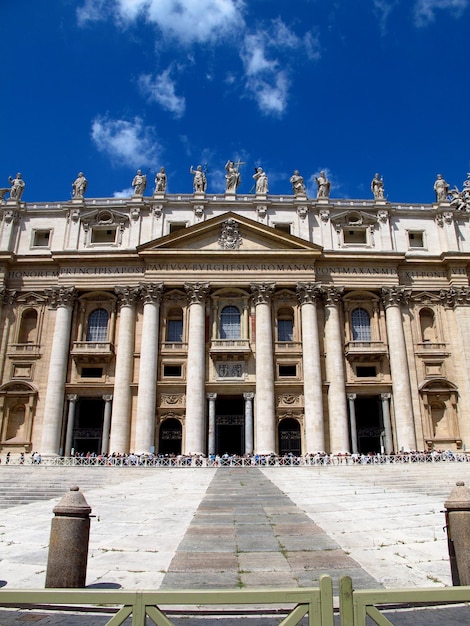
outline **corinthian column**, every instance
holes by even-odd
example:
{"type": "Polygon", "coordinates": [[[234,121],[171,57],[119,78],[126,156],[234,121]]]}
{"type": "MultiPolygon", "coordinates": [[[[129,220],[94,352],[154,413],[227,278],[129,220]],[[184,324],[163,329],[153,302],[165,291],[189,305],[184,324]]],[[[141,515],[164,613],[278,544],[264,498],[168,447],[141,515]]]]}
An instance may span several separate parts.
{"type": "Polygon", "coordinates": [[[51,309],[56,309],[56,315],[49,366],[48,381],[45,400],[41,447],[41,453],[45,455],[55,455],[59,453],[62,420],[64,407],[65,385],[68,361],[72,314],[76,291],[74,287],[59,287],[45,290],[51,309]]]}
{"type": "Polygon", "coordinates": [[[411,389],[408,370],[408,365],[402,316],[400,307],[402,302],[406,301],[409,295],[409,290],[399,286],[382,288],[382,297],[386,314],[386,323],[389,346],[389,354],[395,414],[397,449],[412,450],[416,449],[416,441],[414,425],[411,389]]]}
{"type": "Polygon", "coordinates": [[[274,368],[271,305],[271,298],[275,288],[275,284],[251,284],[251,289],[256,310],[256,362],[255,366],[256,376],[256,410],[254,434],[255,438],[255,450],[260,454],[268,454],[275,451],[275,412],[274,389],[274,368]]]}
{"type": "Polygon", "coordinates": [[[118,306],[120,307],[115,376],[111,422],[110,443],[109,448],[111,452],[124,453],[129,451],[131,395],[131,387],[133,368],[133,361],[135,330],[135,302],[139,292],[138,288],[126,287],[116,287],[115,292],[118,297],[118,306]]]}
{"type": "Polygon", "coordinates": [[[330,452],[334,453],[350,451],[348,427],[348,417],[345,387],[343,329],[341,324],[339,307],[343,288],[328,287],[324,290],[326,315],[325,334],[326,374],[329,382],[328,395],[329,428],[330,432],[330,452]]]}
{"type": "Polygon", "coordinates": [[[307,453],[312,453],[325,450],[322,391],[319,336],[316,304],[317,298],[320,294],[319,283],[299,283],[297,287],[297,294],[301,307],[302,335],[302,346],[304,394],[305,428],[305,449],[307,453]]]}
{"type": "Polygon", "coordinates": [[[208,283],[196,283],[192,284],[188,283],[184,285],[189,301],[189,326],[187,363],[185,439],[184,453],[205,453],[205,406],[206,402],[205,393],[205,303],[209,288],[208,283]]]}
{"type": "Polygon", "coordinates": [[[140,361],[135,443],[135,451],[140,452],[150,452],[154,445],[155,427],[156,393],[158,350],[159,311],[163,288],[163,284],[141,285],[141,294],[144,302],[142,335],[140,361]]]}

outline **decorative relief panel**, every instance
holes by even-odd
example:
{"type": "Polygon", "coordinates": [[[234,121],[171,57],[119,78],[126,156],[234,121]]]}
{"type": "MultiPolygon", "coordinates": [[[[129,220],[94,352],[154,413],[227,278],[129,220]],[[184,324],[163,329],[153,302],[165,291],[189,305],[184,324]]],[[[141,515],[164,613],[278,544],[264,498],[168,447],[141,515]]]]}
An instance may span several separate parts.
{"type": "Polygon", "coordinates": [[[216,362],[215,365],[217,373],[217,377],[223,379],[236,379],[238,380],[243,379],[245,372],[244,362],[239,361],[233,362],[216,362]]]}

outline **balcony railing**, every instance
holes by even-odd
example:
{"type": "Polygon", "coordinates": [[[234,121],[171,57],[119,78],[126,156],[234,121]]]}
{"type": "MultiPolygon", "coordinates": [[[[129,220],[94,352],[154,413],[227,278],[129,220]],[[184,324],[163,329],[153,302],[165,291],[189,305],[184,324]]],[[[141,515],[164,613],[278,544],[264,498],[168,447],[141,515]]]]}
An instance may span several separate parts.
{"type": "Polygon", "coordinates": [[[161,350],[165,352],[170,352],[175,353],[173,352],[183,351],[183,352],[187,351],[187,343],[178,341],[164,341],[161,346],[161,350]]]}
{"type": "Polygon", "coordinates": [[[275,352],[301,352],[302,348],[302,343],[295,341],[279,341],[275,342],[275,352]]]}
{"type": "Polygon", "coordinates": [[[346,356],[353,355],[384,355],[388,353],[387,347],[385,343],[381,341],[349,341],[346,345],[346,356]]]}
{"type": "Polygon", "coordinates": [[[250,351],[250,343],[248,339],[212,339],[211,342],[210,351],[213,353],[245,353],[250,351]]]}
{"type": "Polygon", "coordinates": [[[430,352],[441,353],[447,353],[447,344],[444,342],[421,342],[416,344],[417,348],[417,352],[424,352],[428,355],[430,352]]]}
{"type": "Polygon", "coordinates": [[[40,344],[26,343],[18,343],[16,344],[10,344],[8,347],[9,356],[29,356],[27,357],[35,356],[39,356],[40,352],[40,344]]]}
{"type": "Polygon", "coordinates": [[[110,342],[79,341],[73,343],[71,354],[75,359],[83,360],[85,361],[98,358],[104,360],[110,359],[114,354],[114,345],[110,342]]]}

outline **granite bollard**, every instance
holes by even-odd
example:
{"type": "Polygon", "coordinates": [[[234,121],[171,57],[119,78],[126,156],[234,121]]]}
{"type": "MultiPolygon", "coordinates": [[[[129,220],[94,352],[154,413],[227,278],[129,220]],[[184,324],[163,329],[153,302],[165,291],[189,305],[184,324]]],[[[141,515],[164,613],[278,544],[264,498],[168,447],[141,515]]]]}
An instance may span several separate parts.
{"type": "Polygon", "coordinates": [[[452,581],[454,586],[465,586],[470,585],[470,489],[466,487],[464,482],[459,481],[451,492],[448,499],[444,504],[446,508],[446,522],[450,563],[451,569],[452,581]]]}
{"type": "Polygon", "coordinates": [[[81,588],[85,587],[87,565],[91,508],[86,501],[78,486],[72,486],[60,501],[53,509],[54,517],[51,523],[51,529],[45,587],[48,588],[81,588]]]}

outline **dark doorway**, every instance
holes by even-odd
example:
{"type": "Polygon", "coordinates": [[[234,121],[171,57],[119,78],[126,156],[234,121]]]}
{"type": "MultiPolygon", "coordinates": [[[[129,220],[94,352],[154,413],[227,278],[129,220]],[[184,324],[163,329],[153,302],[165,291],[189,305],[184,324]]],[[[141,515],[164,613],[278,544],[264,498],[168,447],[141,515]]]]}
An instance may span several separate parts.
{"type": "Polygon", "coordinates": [[[160,426],[159,436],[158,454],[177,455],[181,454],[182,446],[182,429],[181,422],[174,418],[170,418],[163,421],[160,426]]]}
{"type": "Polygon", "coordinates": [[[78,400],[75,415],[72,446],[76,453],[101,453],[103,428],[104,411],[105,401],[101,398],[89,398],[83,397],[78,400]]]}
{"type": "Polygon", "coordinates": [[[240,396],[223,396],[216,399],[216,438],[215,442],[216,448],[216,454],[222,455],[225,454],[243,456],[245,449],[245,440],[244,427],[245,423],[244,414],[244,399],[240,396]]]}
{"type": "Polygon", "coordinates": [[[378,395],[373,397],[357,397],[355,401],[356,422],[357,434],[358,452],[362,454],[374,453],[378,453],[382,452],[383,439],[384,433],[381,402],[378,395]]]}
{"type": "Polygon", "coordinates": [[[299,422],[292,418],[287,418],[280,421],[278,428],[279,450],[279,455],[283,456],[287,454],[292,454],[296,456],[301,456],[301,431],[299,422]]]}

